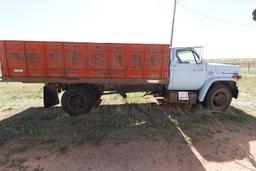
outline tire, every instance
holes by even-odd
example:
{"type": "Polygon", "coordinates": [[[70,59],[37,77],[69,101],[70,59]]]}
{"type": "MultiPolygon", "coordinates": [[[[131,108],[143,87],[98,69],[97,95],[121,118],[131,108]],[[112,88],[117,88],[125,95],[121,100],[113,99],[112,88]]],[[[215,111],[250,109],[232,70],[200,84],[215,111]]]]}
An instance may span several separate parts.
{"type": "Polygon", "coordinates": [[[215,111],[223,111],[227,110],[230,105],[230,104],[232,100],[232,93],[229,87],[224,84],[218,84],[211,88],[207,94],[205,101],[205,105],[206,105],[208,109],[215,111]]]}
{"type": "Polygon", "coordinates": [[[101,98],[102,94],[102,93],[99,88],[92,86],[87,87],[91,90],[90,91],[93,95],[95,97],[95,101],[99,100],[101,98]]]}
{"type": "Polygon", "coordinates": [[[63,95],[61,101],[62,106],[63,110],[69,114],[70,116],[75,117],[86,114],[90,111],[93,106],[95,102],[95,99],[92,92],[89,91],[91,90],[85,87],[72,87],[74,88],[67,89],[63,95]]]}
{"type": "Polygon", "coordinates": [[[101,98],[102,94],[102,93],[99,88],[95,88],[96,98],[98,100],[101,98]]]}
{"type": "Polygon", "coordinates": [[[89,93],[91,94],[92,100],[93,98],[94,103],[98,100],[97,91],[96,93],[96,88],[92,86],[87,86],[89,87],[85,87],[89,90],[89,93]]]}

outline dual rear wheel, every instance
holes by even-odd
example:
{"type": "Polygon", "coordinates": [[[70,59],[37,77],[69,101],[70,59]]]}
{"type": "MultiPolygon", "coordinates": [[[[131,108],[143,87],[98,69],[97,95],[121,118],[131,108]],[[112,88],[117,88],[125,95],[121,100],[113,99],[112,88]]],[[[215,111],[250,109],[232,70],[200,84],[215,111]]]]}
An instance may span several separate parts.
{"type": "Polygon", "coordinates": [[[62,106],[64,111],[65,111],[70,114],[70,115],[75,117],[86,114],[90,111],[96,102],[100,97],[101,96],[97,93],[96,88],[87,86],[85,87],[72,87],[66,90],[63,95],[61,101],[62,106]]]}

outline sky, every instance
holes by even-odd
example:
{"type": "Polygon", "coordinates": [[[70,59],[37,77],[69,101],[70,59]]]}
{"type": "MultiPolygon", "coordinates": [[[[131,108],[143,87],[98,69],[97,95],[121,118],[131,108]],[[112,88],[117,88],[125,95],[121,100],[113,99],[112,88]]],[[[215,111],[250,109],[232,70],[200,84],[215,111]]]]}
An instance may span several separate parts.
{"type": "MultiPolygon", "coordinates": [[[[154,43],[169,44],[170,40],[172,17],[174,0],[71,0],[0,0],[0,40],[27,40],[50,41],[98,42],[113,43],[154,43]]],[[[175,24],[173,47],[204,46],[202,55],[206,58],[256,58],[256,22],[252,20],[252,12],[256,7],[256,0],[178,0],[175,24]]]]}

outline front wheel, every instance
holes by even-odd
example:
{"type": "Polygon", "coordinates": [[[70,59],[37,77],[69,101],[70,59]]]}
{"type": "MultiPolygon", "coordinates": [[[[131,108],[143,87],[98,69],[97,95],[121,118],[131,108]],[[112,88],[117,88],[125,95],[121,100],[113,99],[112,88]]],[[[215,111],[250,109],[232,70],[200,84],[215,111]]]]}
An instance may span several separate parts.
{"type": "Polygon", "coordinates": [[[204,102],[208,109],[209,108],[210,110],[219,111],[223,111],[227,110],[230,105],[230,104],[232,100],[232,94],[230,88],[224,84],[217,84],[209,90],[206,97],[205,102],[204,102]]]}

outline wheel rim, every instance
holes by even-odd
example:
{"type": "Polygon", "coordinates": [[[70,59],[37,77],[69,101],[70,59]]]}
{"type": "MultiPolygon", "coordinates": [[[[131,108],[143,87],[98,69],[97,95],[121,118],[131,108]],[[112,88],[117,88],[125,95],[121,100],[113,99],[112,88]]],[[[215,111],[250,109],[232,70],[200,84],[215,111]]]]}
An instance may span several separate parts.
{"type": "Polygon", "coordinates": [[[70,96],[68,100],[68,104],[70,108],[77,112],[80,112],[84,110],[82,109],[84,109],[86,105],[85,106],[85,101],[83,97],[80,95],[73,95],[71,96],[70,96]]]}
{"type": "Polygon", "coordinates": [[[227,96],[225,92],[219,91],[221,92],[216,92],[216,94],[214,96],[213,100],[213,104],[218,107],[220,107],[226,104],[227,102],[227,96]]]}

